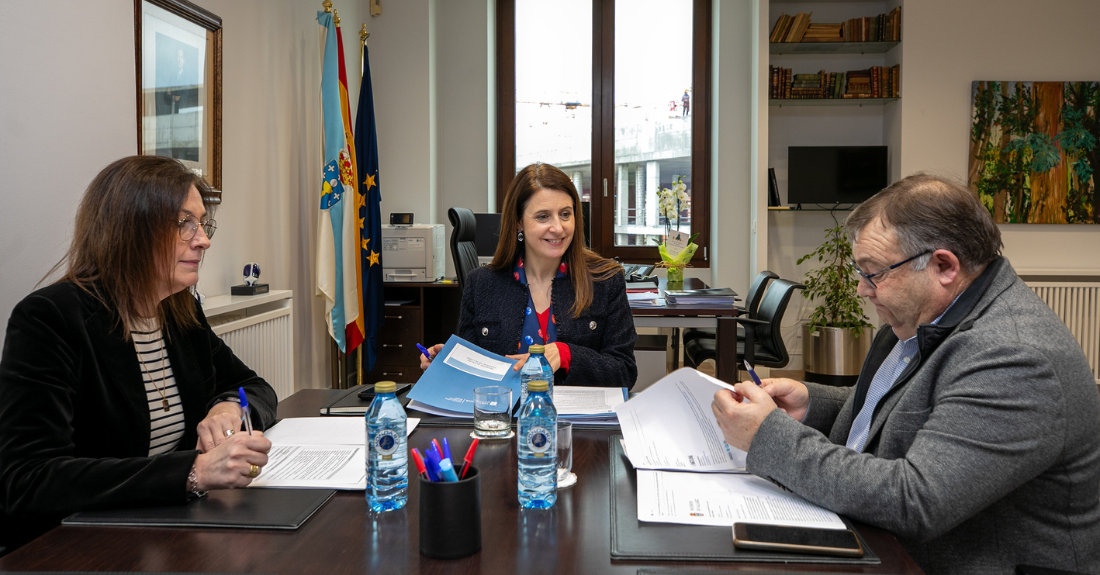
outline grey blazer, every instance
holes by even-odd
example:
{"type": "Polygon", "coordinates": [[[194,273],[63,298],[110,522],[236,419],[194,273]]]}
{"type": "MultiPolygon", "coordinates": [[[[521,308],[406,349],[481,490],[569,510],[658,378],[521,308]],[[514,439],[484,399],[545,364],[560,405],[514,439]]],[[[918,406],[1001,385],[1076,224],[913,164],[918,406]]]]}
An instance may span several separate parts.
{"type": "Polygon", "coordinates": [[[1060,319],[1019,279],[1007,260],[1000,257],[968,288],[937,325],[922,325],[918,330],[919,352],[875,410],[865,453],[854,453],[844,444],[872,377],[898,339],[889,328],[880,330],[855,388],[833,388],[809,383],[811,406],[802,425],[777,409],[765,419],[748,451],[747,470],[785,486],[809,500],[844,515],[894,532],[919,565],[928,573],[1012,573],[1018,563],[1100,574],[1100,395],[1082,350],[1060,319]]]}
{"type": "MultiPolygon", "coordinates": [[[[607,280],[593,283],[593,302],[577,319],[570,311],[576,298],[569,277],[553,279],[551,294],[559,341],[569,345],[571,360],[570,370],[559,369],[555,374],[555,384],[618,387],[632,387],[637,378],[634,346],[637,336],[625,290],[625,280],[620,273],[607,280]]],[[[527,290],[514,279],[511,270],[496,271],[483,267],[474,270],[467,277],[463,292],[458,335],[487,350],[502,355],[515,354],[519,343],[527,300],[527,290]]]]}

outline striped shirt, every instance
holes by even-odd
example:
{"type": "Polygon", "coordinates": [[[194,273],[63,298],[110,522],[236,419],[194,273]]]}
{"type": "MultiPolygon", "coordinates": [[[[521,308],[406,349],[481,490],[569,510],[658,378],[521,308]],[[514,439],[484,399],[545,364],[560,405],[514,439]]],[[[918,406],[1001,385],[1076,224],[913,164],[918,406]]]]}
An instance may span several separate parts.
{"type": "Polygon", "coordinates": [[[164,334],[156,319],[143,321],[131,329],[141,371],[150,413],[150,439],[149,456],[175,451],[185,431],[184,413],[165,345],[164,334]],[[163,403],[166,399],[170,410],[165,412],[163,403]]]}

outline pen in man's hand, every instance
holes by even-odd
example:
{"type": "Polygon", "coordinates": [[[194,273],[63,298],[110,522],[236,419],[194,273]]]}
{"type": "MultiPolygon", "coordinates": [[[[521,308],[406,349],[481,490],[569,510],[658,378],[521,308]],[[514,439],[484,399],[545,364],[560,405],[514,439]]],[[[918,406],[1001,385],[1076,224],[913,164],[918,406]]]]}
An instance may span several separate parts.
{"type": "Polygon", "coordinates": [[[250,436],[252,433],[252,424],[250,414],[250,409],[244,388],[239,386],[239,395],[240,405],[242,412],[242,417],[246,430],[250,436]]]}
{"type": "Polygon", "coordinates": [[[428,349],[416,342],[416,346],[420,351],[427,359],[430,363],[432,361],[432,357],[428,349]]]}
{"type": "Polygon", "coordinates": [[[756,385],[761,386],[762,382],[750,364],[746,362],[743,362],[751,378],[755,383],[756,385]]]}

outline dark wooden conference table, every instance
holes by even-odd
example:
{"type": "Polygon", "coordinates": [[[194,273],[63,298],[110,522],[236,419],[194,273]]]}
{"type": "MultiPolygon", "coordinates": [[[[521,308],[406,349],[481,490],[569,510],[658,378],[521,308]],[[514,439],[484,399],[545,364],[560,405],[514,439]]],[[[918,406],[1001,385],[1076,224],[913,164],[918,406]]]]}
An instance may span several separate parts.
{"type": "MultiPolygon", "coordinates": [[[[922,573],[889,532],[856,523],[857,529],[883,562],[879,565],[834,565],[674,561],[621,561],[610,558],[610,502],[608,437],[619,434],[617,426],[609,429],[574,429],[574,470],[579,479],[575,486],[560,491],[553,510],[520,510],[516,497],[517,467],[515,440],[480,442],[475,463],[482,473],[482,551],[464,559],[434,560],[419,555],[418,514],[418,488],[413,480],[405,510],[373,515],[366,506],[363,492],[339,492],[297,531],[197,528],[162,528],[61,526],[0,559],[0,571],[83,571],[317,573],[426,573],[430,574],[605,573],[636,575],[641,572],[693,575],[733,571],[760,573],[827,572],[913,574],[922,573]]],[[[279,404],[278,417],[316,416],[321,405],[337,391],[303,389],[279,404]]],[[[452,446],[468,446],[471,426],[438,426],[427,420],[410,436],[410,446],[422,447],[433,438],[447,437],[452,446]]]]}

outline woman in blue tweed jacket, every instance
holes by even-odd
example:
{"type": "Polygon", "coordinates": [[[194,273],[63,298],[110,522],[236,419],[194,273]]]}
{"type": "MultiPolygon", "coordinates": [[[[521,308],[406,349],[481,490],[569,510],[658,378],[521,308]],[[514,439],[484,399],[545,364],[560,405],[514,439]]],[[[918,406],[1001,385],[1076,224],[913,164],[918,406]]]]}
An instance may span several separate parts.
{"type": "MultiPolygon", "coordinates": [[[[533,164],[519,171],[505,196],[499,242],[492,263],[469,273],[464,286],[458,335],[485,349],[517,360],[515,370],[521,369],[531,344],[545,344],[545,354],[555,372],[555,384],[621,387],[632,387],[638,375],[633,350],[637,338],[626,294],[622,266],[597,254],[584,245],[583,218],[579,218],[580,200],[572,181],[558,168],[545,164],[533,164]]],[[[433,357],[443,348],[440,343],[429,350],[433,357]]],[[[421,366],[425,369],[431,360],[421,355],[421,366]]]]}

